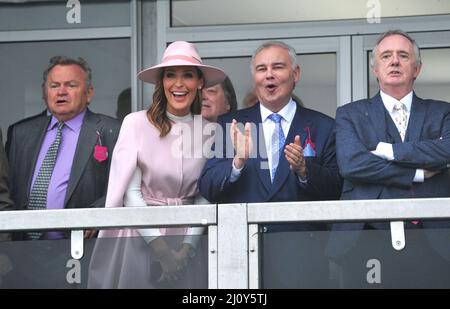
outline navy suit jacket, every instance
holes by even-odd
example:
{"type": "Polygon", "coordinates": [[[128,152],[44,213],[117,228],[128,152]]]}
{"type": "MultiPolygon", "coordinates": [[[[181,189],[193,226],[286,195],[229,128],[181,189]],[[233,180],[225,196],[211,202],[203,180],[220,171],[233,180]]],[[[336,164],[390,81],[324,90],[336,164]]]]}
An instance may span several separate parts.
{"type": "Polygon", "coordinates": [[[271,182],[269,169],[261,167],[267,164],[267,159],[259,103],[252,107],[226,114],[220,117],[218,121],[224,133],[221,142],[223,146],[223,158],[216,157],[208,160],[199,179],[199,186],[201,194],[211,202],[218,203],[282,202],[287,201],[305,201],[335,199],[339,198],[342,183],[337,166],[335,152],[335,128],[333,119],[321,113],[297,105],[296,112],[286,139],[286,143],[293,143],[295,135],[300,135],[303,146],[307,136],[306,128],[310,129],[313,142],[316,146],[316,157],[306,157],[307,174],[307,184],[301,184],[296,174],[291,171],[288,163],[283,154],[280,159],[273,185],[271,182]],[[234,118],[240,123],[249,122],[256,125],[260,132],[252,132],[254,156],[247,161],[238,180],[232,183],[228,180],[232,170],[232,163],[234,155],[233,148],[229,134],[229,126],[234,118]]]}
{"type": "MultiPolygon", "coordinates": [[[[0,211],[5,210],[10,210],[14,207],[12,201],[10,198],[9,188],[8,171],[8,162],[5,150],[4,151],[1,129],[0,127],[0,211]]],[[[0,236],[1,239],[1,233],[0,236]]]]}
{"type": "MultiPolygon", "coordinates": [[[[347,200],[368,199],[427,198],[450,197],[450,178],[448,170],[450,166],[450,104],[442,101],[420,99],[414,93],[405,140],[403,143],[394,123],[384,106],[380,94],[376,94],[373,98],[361,100],[347,104],[338,108],[336,116],[336,126],[337,160],[344,183],[341,199],[347,200]],[[380,141],[393,144],[394,160],[390,161],[377,157],[371,153],[380,141]],[[442,172],[428,179],[421,183],[413,181],[417,169],[441,170],[442,172]]],[[[337,233],[331,236],[327,254],[332,257],[338,257],[348,251],[358,238],[358,233],[350,233],[346,235],[337,233]]],[[[339,230],[362,230],[364,223],[354,224],[335,224],[332,229],[339,230]]],[[[440,223],[424,222],[425,227],[429,226],[440,227],[440,223]]],[[[389,224],[372,224],[376,228],[389,228],[389,224]]],[[[436,250],[441,251],[442,245],[437,245],[436,250]]],[[[435,245],[432,240],[431,245],[435,245]]]]}
{"type": "Polygon", "coordinates": [[[448,171],[450,164],[450,104],[441,101],[429,100],[424,100],[414,95],[413,98],[408,126],[404,142],[402,142],[400,136],[396,130],[387,130],[393,123],[382,102],[381,96],[378,94],[371,99],[357,101],[338,108],[336,119],[337,159],[341,174],[344,178],[344,184],[342,199],[387,199],[416,197],[421,198],[450,197],[450,179],[448,171]],[[371,153],[376,147],[379,142],[393,143],[394,161],[389,161],[379,158],[371,153]],[[441,173],[421,183],[412,183],[417,169],[442,170],[441,173]]]}

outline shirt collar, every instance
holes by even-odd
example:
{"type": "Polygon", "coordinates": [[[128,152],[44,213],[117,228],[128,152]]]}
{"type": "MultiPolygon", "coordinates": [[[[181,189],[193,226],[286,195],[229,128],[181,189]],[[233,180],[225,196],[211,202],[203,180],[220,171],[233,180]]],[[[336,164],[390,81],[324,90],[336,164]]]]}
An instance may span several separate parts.
{"type": "Polygon", "coordinates": [[[412,103],[413,95],[413,91],[411,91],[405,96],[400,100],[398,100],[380,90],[380,94],[384,105],[389,112],[392,112],[395,104],[400,101],[402,103],[406,106],[406,111],[410,113],[412,103]]]}
{"type": "MultiPolygon", "coordinates": [[[[296,106],[297,108],[295,101],[291,98],[289,102],[278,112],[276,113],[278,114],[285,120],[289,123],[291,123],[291,122],[294,117],[296,110],[296,106]]],[[[262,104],[260,104],[260,109],[262,122],[265,122],[270,115],[274,113],[268,109],[262,104]]]]}
{"type": "MultiPolygon", "coordinates": [[[[64,127],[68,127],[71,131],[75,132],[79,132],[81,128],[86,112],[86,108],[85,110],[73,118],[65,122],[64,123],[64,127]]],[[[51,121],[49,126],[47,130],[49,131],[56,127],[59,121],[52,115],[51,121]]]]}

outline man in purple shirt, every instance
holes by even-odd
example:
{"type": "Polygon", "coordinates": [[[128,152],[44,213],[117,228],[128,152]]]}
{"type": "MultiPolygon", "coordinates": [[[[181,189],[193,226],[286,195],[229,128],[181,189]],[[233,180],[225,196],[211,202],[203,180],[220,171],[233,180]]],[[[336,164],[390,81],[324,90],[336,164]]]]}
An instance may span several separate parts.
{"type": "MultiPolygon", "coordinates": [[[[56,138],[58,123],[63,122],[62,135],[58,150],[55,164],[48,188],[46,209],[55,209],[97,207],[103,207],[105,198],[111,156],[119,132],[120,121],[107,116],[91,112],[88,107],[93,97],[93,88],[91,82],[91,69],[83,58],[74,59],[61,56],[57,56],[50,59],[50,63],[43,75],[43,96],[47,106],[47,111],[35,116],[25,119],[14,124],[9,127],[6,149],[10,163],[10,184],[11,195],[17,210],[29,209],[29,200],[31,191],[48,150],[56,138]]],[[[65,234],[61,232],[47,232],[42,235],[41,239],[54,239],[65,238],[65,234]]],[[[85,237],[92,237],[96,231],[86,231],[85,237]]],[[[24,239],[23,233],[15,235],[14,239],[24,239]]]]}

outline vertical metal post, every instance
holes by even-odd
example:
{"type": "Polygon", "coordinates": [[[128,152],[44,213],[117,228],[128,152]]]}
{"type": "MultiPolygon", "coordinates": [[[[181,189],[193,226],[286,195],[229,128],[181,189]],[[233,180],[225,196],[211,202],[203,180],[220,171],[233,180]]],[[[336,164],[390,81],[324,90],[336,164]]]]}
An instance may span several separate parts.
{"type": "Polygon", "coordinates": [[[218,232],[217,225],[209,225],[208,228],[208,289],[218,289],[218,255],[217,251],[218,232]]]}
{"type": "Polygon", "coordinates": [[[247,216],[247,208],[246,204],[223,204],[218,207],[218,288],[223,289],[248,289],[248,239],[247,216]]]}
{"type": "Polygon", "coordinates": [[[72,230],[71,233],[71,254],[72,258],[78,260],[82,258],[84,254],[84,231],[82,230],[72,230]]]}
{"type": "Polygon", "coordinates": [[[260,237],[258,231],[258,224],[250,224],[248,228],[249,232],[248,238],[249,246],[249,289],[260,289],[260,274],[259,251],[259,241],[260,237]]]}

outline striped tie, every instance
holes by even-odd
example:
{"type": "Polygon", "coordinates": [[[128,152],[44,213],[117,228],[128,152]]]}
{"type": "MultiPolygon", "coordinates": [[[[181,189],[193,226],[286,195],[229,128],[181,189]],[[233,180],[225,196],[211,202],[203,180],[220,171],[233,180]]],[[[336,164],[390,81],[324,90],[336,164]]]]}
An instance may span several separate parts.
{"type": "MultiPolygon", "coordinates": [[[[59,122],[58,124],[56,137],[54,141],[48,150],[37,175],[30,194],[29,199],[28,205],[28,209],[33,210],[42,210],[47,208],[47,196],[48,188],[55,164],[58,151],[62,138],[62,129],[65,123],[59,122]]],[[[38,239],[42,236],[43,232],[29,232],[26,234],[28,239],[34,240],[38,239]]]]}
{"type": "Polygon", "coordinates": [[[285,142],[285,138],[281,123],[282,116],[278,114],[274,113],[268,116],[268,118],[275,123],[275,128],[272,135],[271,140],[271,157],[272,161],[271,178],[272,183],[273,183],[278,165],[280,157],[280,155],[283,150],[285,142]]]}

